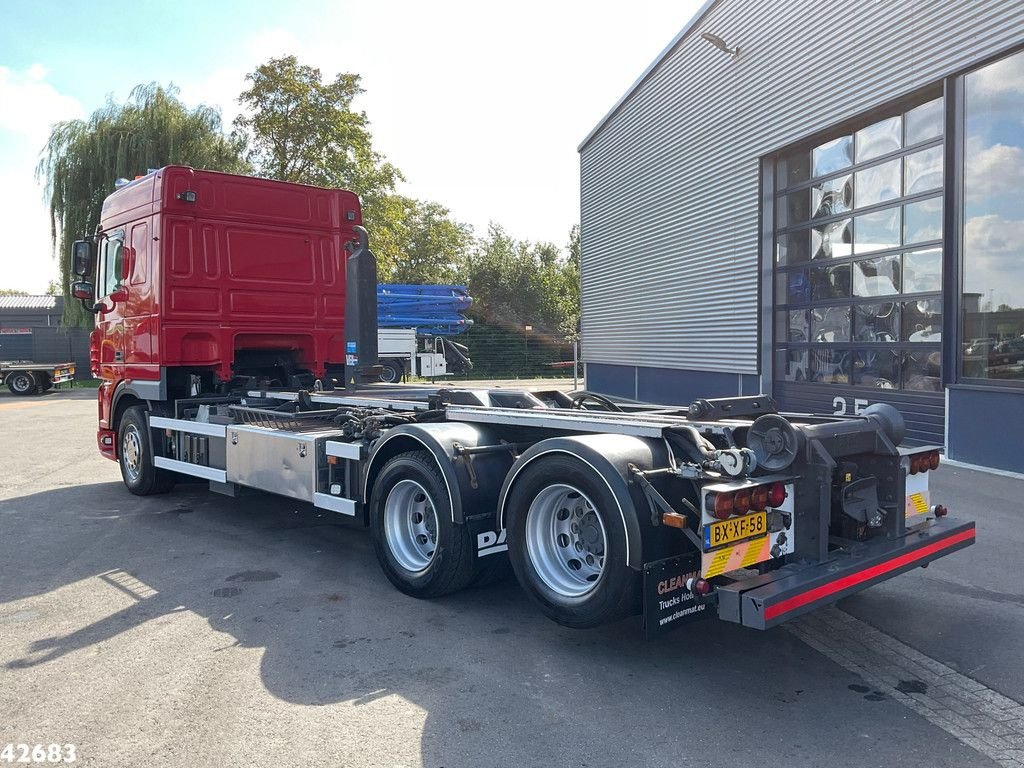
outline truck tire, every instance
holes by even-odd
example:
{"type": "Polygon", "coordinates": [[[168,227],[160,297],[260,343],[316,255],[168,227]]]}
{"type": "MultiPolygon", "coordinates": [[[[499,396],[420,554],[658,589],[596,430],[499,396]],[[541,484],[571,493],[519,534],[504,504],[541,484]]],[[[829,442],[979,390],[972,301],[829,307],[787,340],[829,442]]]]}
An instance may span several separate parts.
{"type": "Polygon", "coordinates": [[[11,393],[17,396],[29,396],[38,393],[38,383],[32,373],[27,371],[15,371],[8,375],[6,382],[7,386],[11,393]]]}
{"type": "Polygon", "coordinates": [[[519,583],[547,616],[562,625],[574,628],[594,627],[636,612],[639,601],[639,575],[627,565],[625,527],[617,501],[603,479],[589,466],[573,457],[556,454],[537,459],[522,470],[510,493],[506,523],[510,562],[519,583]]]}
{"type": "Polygon", "coordinates": [[[405,373],[403,364],[396,360],[383,360],[381,363],[381,371],[379,375],[380,381],[386,383],[395,383],[400,382],[405,373]]]}
{"type": "Polygon", "coordinates": [[[450,497],[443,477],[432,455],[425,451],[414,451],[398,455],[387,462],[376,479],[370,502],[370,525],[376,556],[387,578],[401,592],[417,598],[433,598],[458,591],[470,585],[476,577],[476,553],[467,527],[453,523],[450,497]]]}
{"type": "Polygon", "coordinates": [[[52,390],[54,386],[53,382],[49,375],[43,373],[42,375],[41,373],[40,391],[45,392],[52,390]]]}
{"type": "Polygon", "coordinates": [[[124,484],[132,494],[143,496],[166,493],[172,489],[175,483],[175,477],[173,473],[155,467],[152,460],[153,454],[151,437],[146,418],[146,408],[142,406],[131,406],[123,413],[118,429],[118,459],[124,484]]]}

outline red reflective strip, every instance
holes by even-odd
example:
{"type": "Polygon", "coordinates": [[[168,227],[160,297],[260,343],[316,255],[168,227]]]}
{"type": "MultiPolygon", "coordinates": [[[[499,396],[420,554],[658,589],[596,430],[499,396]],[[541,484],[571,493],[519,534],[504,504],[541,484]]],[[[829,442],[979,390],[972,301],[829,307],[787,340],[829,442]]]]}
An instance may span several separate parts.
{"type": "Polygon", "coordinates": [[[783,614],[801,607],[909,564],[941,550],[975,537],[975,528],[967,530],[924,546],[915,550],[828,583],[769,606],[765,610],[765,620],[769,621],[783,614]]]}

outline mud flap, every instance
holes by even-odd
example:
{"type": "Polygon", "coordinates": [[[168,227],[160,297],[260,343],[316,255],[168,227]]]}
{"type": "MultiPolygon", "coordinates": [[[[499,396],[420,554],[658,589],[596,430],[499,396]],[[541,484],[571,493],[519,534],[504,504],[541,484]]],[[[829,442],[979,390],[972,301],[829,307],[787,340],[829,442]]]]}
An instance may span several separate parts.
{"type": "Polygon", "coordinates": [[[700,577],[701,558],[697,551],[645,564],[643,572],[643,622],[646,639],[652,639],[680,626],[713,617],[715,613],[713,600],[695,595],[686,588],[688,578],[700,577]]]}

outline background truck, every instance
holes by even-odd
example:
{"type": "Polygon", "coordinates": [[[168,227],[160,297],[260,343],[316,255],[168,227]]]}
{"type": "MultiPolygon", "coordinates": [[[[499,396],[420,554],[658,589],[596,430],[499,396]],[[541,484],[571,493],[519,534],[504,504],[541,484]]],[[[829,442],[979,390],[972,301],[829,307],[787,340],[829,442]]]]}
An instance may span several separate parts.
{"type": "Polygon", "coordinates": [[[465,314],[472,304],[467,288],[459,285],[378,284],[377,289],[378,352],[381,368],[380,380],[387,383],[399,382],[407,374],[424,378],[431,378],[468,373],[472,368],[468,347],[450,338],[466,331],[473,323],[465,314]]]}
{"type": "Polygon", "coordinates": [[[115,191],[105,202],[97,239],[73,244],[74,294],[96,312],[95,369],[101,377],[97,439],[102,454],[119,462],[126,488],[139,496],[168,491],[181,475],[207,480],[214,491],[234,495],[247,488],[280,494],[338,514],[338,520],[370,529],[379,565],[396,588],[420,599],[444,595],[489,578],[508,561],[521,586],[547,616],[569,627],[590,627],[641,612],[648,635],[711,616],[761,630],[970,545],[976,536],[973,521],[954,521],[930,495],[928,477],[941,461],[937,447],[902,447],[903,420],[893,407],[875,404],[854,417],[779,414],[768,396],[695,401],[687,407],[616,402],[594,393],[366,384],[377,376],[376,268],[354,194],[170,166],[115,191]],[[345,389],[333,389],[324,372],[341,361],[345,389]]]}
{"type": "Polygon", "coordinates": [[[19,396],[35,395],[66,384],[69,388],[73,386],[76,367],[74,363],[44,364],[27,361],[0,361],[0,382],[6,385],[12,394],[19,396]]]}

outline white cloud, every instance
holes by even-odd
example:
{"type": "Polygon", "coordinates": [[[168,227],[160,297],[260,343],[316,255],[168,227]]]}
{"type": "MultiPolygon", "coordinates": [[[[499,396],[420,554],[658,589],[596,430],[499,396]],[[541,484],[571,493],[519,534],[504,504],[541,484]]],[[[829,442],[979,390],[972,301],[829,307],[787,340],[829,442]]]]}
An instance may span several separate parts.
{"type": "Polygon", "coordinates": [[[968,154],[967,165],[967,191],[972,197],[982,197],[1011,193],[1016,197],[1024,187],[1024,149],[1018,146],[1010,146],[1002,144],[996,144],[968,154]]]}
{"type": "Polygon", "coordinates": [[[35,166],[53,123],[83,116],[82,107],[76,99],[61,93],[46,80],[48,72],[42,64],[34,64],[21,72],[0,66],[0,103],[6,107],[0,113],[0,231],[5,232],[5,245],[0,254],[0,287],[43,293],[49,281],[57,277],[57,265],[52,255],[48,214],[42,198],[42,189],[34,176],[35,166]]]}
{"type": "Polygon", "coordinates": [[[9,68],[0,66],[0,101],[5,107],[0,113],[0,131],[6,131],[26,137],[41,146],[48,134],[52,123],[79,117],[84,113],[77,99],[61,93],[44,79],[48,73],[41,64],[33,64],[24,72],[15,72],[9,68]]]}
{"type": "Polygon", "coordinates": [[[966,293],[977,293],[990,297],[994,305],[1005,303],[1015,307],[1024,306],[1024,220],[1004,218],[996,213],[968,218],[965,227],[965,262],[964,277],[966,293]]]}

